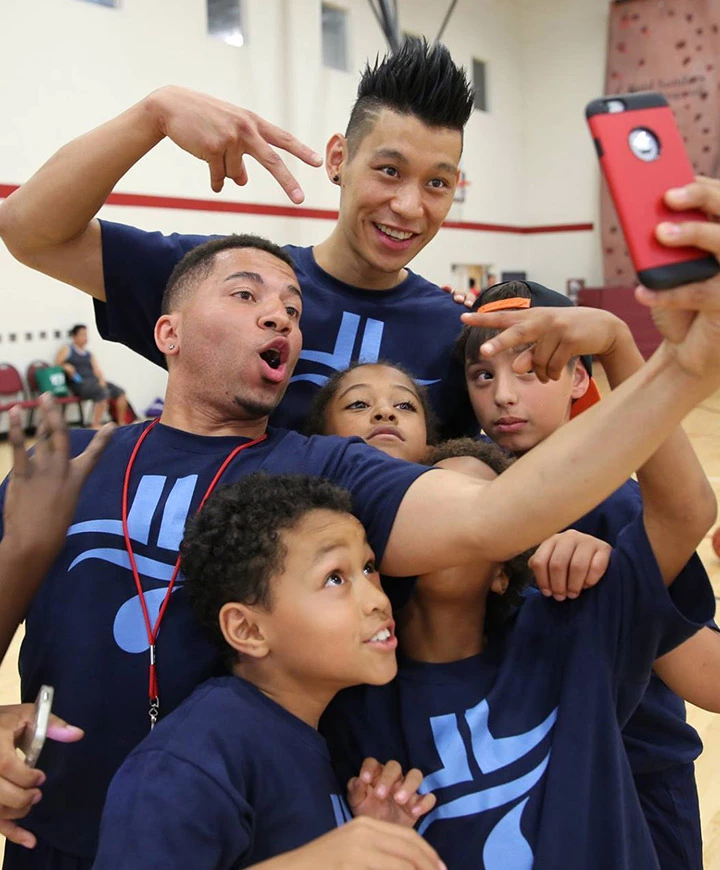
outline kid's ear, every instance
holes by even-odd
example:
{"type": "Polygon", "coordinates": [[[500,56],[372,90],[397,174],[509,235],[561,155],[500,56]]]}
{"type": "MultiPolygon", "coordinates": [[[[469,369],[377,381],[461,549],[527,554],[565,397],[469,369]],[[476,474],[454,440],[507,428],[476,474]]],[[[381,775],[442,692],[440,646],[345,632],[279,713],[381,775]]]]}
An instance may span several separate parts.
{"type": "Polygon", "coordinates": [[[573,376],[573,382],[571,392],[571,398],[574,400],[583,397],[588,389],[590,382],[590,375],[581,360],[576,360],[573,376]]]}
{"type": "Polygon", "coordinates": [[[342,134],[336,133],[331,137],[326,146],[325,165],[326,171],[329,178],[334,184],[341,184],[342,180],[342,170],[347,159],[347,140],[342,134]]]}
{"type": "Polygon", "coordinates": [[[226,642],[240,654],[257,659],[264,658],[271,651],[254,608],[235,602],[229,602],[222,607],[219,614],[219,626],[226,642]]]}

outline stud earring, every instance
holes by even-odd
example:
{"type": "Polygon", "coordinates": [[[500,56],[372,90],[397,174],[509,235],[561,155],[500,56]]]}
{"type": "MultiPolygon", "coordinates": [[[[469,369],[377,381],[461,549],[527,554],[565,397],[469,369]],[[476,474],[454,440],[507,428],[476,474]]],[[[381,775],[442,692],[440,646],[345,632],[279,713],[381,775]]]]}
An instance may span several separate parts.
{"type": "Polygon", "coordinates": [[[176,344],[169,344],[168,347],[169,350],[174,350],[176,346],[174,345],[176,344]]]}
{"type": "Polygon", "coordinates": [[[332,180],[334,183],[338,183],[340,179],[340,178],[339,174],[335,174],[332,178],[332,180]]]}

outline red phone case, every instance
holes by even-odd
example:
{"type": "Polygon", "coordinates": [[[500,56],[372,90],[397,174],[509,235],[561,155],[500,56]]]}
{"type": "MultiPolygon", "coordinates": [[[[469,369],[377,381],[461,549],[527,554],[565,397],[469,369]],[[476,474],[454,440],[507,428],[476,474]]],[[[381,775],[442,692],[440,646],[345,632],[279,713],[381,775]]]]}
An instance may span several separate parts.
{"type": "Polygon", "coordinates": [[[694,172],[672,112],[662,94],[651,92],[604,97],[593,101],[586,106],[586,117],[593,136],[601,167],[617,212],[634,266],[641,284],[653,289],[665,289],[710,278],[720,270],[719,262],[706,252],[693,247],[669,248],[662,245],[655,239],[655,227],[662,221],[676,222],[680,220],[703,221],[708,219],[699,209],[677,212],[664,206],[663,197],[668,189],[686,185],[694,180],[694,172]],[[629,135],[637,129],[650,131],[659,140],[660,150],[657,159],[645,161],[632,152],[629,135]],[[625,107],[622,111],[611,111],[609,107],[614,102],[625,107]]]}

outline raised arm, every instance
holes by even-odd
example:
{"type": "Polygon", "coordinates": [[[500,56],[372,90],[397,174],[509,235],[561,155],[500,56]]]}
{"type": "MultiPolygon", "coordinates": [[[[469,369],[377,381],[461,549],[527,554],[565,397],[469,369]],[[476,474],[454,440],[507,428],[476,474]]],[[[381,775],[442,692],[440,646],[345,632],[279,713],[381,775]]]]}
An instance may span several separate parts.
{"type": "Polygon", "coordinates": [[[59,410],[48,396],[42,396],[41,403],[38,442],[33,456],[26,455],[19,411],[11,408],[9,438],[13,451],[13,470],[5,495],[3,509],[3,535],[0,541],[0,599],[3,603],[0,609],[0,660],[3,658],[18,626],[24,619],[33,597],[61,548],[74,513],[81,487],[107,444],[114,426],[108,425],[98,432],[83,453],[75,459],[70,460],[68,436],[59,410]]]}
{"type": "Polygon", "coordinates": [[[304,193],[272,146],[280,147],[312,165],[321,165],[321,158],[296,138],[246,110],[191,90],[170,86],[154,92],[116,118],[62,147],[34,176],[0,205],[0,235],[11,253],[24,264],[74,286],[100,300],[105,300],[100,223],[93,219],[116,184],[128,170],[166,136],[183,149],[209,164],[212,190],[221,191],[226,176],[242,186],[248,179],[242,156],[251,155],[274,176],[294,203],[302,202],[304,193]]]}

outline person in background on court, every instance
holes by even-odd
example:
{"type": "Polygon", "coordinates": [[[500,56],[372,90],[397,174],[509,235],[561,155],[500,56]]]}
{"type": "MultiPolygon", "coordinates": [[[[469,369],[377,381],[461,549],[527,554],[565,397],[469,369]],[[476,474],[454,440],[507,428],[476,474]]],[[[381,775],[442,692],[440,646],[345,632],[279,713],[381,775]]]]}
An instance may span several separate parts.
{"type": "Polygon", "coordinates": [[[87,348],[88,341],[87,328],[84,324],[77,324],[69,331],[70,343],[59,351],[56,358],[56,364],[62,367],[66,374],[69,388],[75,395],[84,400],[90,400],[94,402],[91,427],[98,429],[108,408],[108,399],[115,400],[117,421],[121,423],[125,423],[128,404],[124,389],[106,380],[96,358],[87,348]]]}

